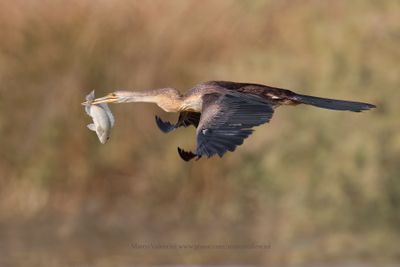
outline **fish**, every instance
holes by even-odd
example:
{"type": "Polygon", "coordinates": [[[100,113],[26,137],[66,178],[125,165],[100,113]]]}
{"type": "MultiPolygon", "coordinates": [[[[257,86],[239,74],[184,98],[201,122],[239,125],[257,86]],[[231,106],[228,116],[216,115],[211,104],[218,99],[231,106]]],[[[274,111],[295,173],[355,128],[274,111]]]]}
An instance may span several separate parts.
{"type": "Polygon", "coordinates": [[[92,131],[96,132],[99,139],[100,143],[105,144],[110,138],[111,130],[115,123],[115,120],[113,115],[107,104],[103,103],[99,104],[91,104],[95,98],[95,92],[94,90],[86,96],[85,109],[86,113],[93,119],[93,123],[87,125],[87,128],[92,131]]]}

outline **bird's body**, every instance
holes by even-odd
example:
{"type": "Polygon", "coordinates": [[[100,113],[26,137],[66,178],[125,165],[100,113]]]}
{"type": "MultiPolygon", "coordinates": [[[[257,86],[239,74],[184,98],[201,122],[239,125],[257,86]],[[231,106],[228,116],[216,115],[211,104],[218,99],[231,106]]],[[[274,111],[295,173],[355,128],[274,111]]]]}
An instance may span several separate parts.
{"type": "Polygon", "coordinates": [[[259,84],[230,82],[226,81],[210,81],[197,85],[184,94],[172,88],[166,88],[140,92],[118,91],[94,101],[95,105],[99,103],[146,102],[155,103],[166,112],[179,112],[180,116],[176,124],[162,121],[159,117],[155,117],[158,127],[164,132],[169,132],[179,127],[186,127],[192,125],[197,128],[197,147],[195,152],[187,152],[178,148],[179,155],[185,160],[189,160],[195,157],[199,158],[203,156],[211,157],[216,154],[222,157],[225,152],[232,151],[246,139],[253,131],[253,127],[269,122],[276,108],[281,105],[292,105],[305,104],[327,109],[358,112],[376,107],[371,104],[359,102],[329,99],[298,94],[291,91],[259,84]]]}

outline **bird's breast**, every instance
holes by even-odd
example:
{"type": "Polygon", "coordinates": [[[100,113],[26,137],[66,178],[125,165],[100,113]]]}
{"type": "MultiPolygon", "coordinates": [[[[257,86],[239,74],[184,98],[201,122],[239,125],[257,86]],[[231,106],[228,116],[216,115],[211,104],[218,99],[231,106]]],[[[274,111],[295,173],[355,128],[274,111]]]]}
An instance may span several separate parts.
{"type": "Polygon", "coordinates": [[[184,100],[182,105],[181,108],[182,111],[201,112],[202,106],[202,101],[201,97],[194,96],[190,96],[192,97],[189,97],[184,100]]]}

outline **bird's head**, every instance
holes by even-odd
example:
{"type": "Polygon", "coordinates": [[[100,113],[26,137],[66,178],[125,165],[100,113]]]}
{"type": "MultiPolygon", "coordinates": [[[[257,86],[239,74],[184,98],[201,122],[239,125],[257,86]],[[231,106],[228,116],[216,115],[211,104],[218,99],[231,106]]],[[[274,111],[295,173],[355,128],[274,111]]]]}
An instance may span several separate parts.
{"type": "Polygon", "coordinates": [[[93,104],[93,105],[105,103],[117,103],[132,102],[134,101],[136,97],[133,93],[134,92],[124,91],[117,91],[112,93],[111,93],[103,97],[94,99],[93,101],[87,101],[82,103],[82,105],[84,105],[93,104]]]}
{"type": "Polygon", "coordinates": [[[107,95],[103,97],[92,100],[87,101],[82,103],[82,105],[95,105],[105,103],[115,103],[138,102],[145,102],[156,103],[160,107],[166,111],[171,112],[176,112],[180,110],[182,99],[182,95],[176,89],[170,88],[163,88],[159,89],[144,91],[116,91],[107,95]]]}

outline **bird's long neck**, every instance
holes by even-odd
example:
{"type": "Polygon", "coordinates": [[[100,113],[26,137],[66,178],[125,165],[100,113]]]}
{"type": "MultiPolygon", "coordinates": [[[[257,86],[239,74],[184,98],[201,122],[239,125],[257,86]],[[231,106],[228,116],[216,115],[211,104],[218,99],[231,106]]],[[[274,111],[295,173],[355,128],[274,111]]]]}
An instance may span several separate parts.
{"type": "Polygon", "coordinates": [[[141,91],[120,91],[116,92],[120,97],[120,103],[125,102],[140,102],[155,103],[161,108],[167,112],[179,112],[183,104],[183,98],[181,94],[177,90],[170,88],[164,88],[160,89],[141,91]]]}

